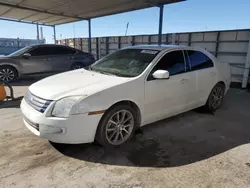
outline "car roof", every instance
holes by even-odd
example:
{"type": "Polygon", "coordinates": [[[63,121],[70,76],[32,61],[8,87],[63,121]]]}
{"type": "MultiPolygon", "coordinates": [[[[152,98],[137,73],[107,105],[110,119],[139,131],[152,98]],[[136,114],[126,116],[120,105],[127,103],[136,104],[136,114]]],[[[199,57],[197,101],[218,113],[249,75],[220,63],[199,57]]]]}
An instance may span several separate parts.
{"type": "Polygon", "coordinates": [[[187,46],[183,45],[139,45],[135,46],[130,46],[123,49],[138,49],[153,50],[159,50],[159,51],[171,49],[184,49],[189,50],[187,49],[192,50],[190,49],[196,50],[200,50],[202,49],[187,46]]]}
{"type": "Polygon", "coordinates": [[[53,46],[52,47],[54,46],[57,47],[55,46],[59,47],[57,46],[62,47],[68,47],[72,48],[72,47],[64,45],[52,44],[34,44],[29,46],[34,47],[39,47],[37,46],[42,47],[49,47],[53,46]]]}

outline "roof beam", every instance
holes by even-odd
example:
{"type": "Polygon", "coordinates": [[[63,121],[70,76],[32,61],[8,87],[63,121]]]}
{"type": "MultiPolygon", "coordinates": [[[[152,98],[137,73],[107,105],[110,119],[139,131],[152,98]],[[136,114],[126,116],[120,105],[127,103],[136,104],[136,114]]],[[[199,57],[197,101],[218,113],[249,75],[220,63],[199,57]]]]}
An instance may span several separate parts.
{"type": "Polygon", "coordinates": [[[56,22],[67,19],[68,18],[60,18],[58,19],[46,22],[47,23],[51,23],[56,22]]]}
{"type": "Polygon", "coordinates": [[[35,11],[41,13],[45,13],[58,16],[64,16],[69,18],[73,18],[81,20],[85,20],[85,18],[77,16],[67,15],[66,15],[62,13],[57,13],[46,10],[42,10],[34,8],[27,7],[19,5],[17,5],[6,3],[0,2],[0,6],[5,6],[13,8],[21,9],[26,10],[35,11]]]}
{"type": "MultiPolygon", "coordinates": [[[[85,20],[78,20],[74,21],[67,21],[62,23],[57,24],[53,24],[57,26],[71,23],[75,22],[74,23],[82,21],[87,21],[85,20]]],[[[51,22],[50,21],[50,23],[51,23],[51,22]]]]}
{"type": "Polygon", "coordinates": [[[50,15],[48,16],[34,20],[32,21],[34,22],[38,22],[51,18],[55,16],[52,15],[50,15]]]}
{"type": "MultiPolygon", "coordinates": [[[[24,20],[31,17],[36,15],[39,14],[40,14],[40,12],[36,12],[36,13],[29,15],[18,20],[24,20]]],[[[52,8],[45,10],[47,11],[51,10],[56,7],[56,8],[66,5],[64,4],[60,6],[50,7],[52,8]]],[[[26,0],[24,0],[21,2],[22,3],[26,0]]],[[[20,5],[20,3],[18,4],[20,5]]],[[[0,14],[0,16],[1,16],[1,15],[0,14]]],[[[34,21],[33,20],[33,22],[34,22],[34,21]]]]}
{"type": "MultiPolygon", "coordinates": [[[[0,20],[7,21],[17,22],[20,23],[31,24],[36,25],[37,23],[25,21],[20,20],[16,20],[5,18],[1,18],[0,16],[0,20]]],[[[41,25],[53,27],[53,25],[46,24],[40,23],[38,24],[41,25]]]]}
{"type": "MultiPolygon", "coordinates": [[[[112,4],[111,6],[107,6],[107,5],[104,7],[90,11],[80,12],[79,15],[83,14],[87,14],[93,12],[93,11],[98,12],[102,10],[105,10],[118,7],[124,5],[128,4],[129,3],[133,3],[134,1],[135,0],[131,0],[121,3],[112,4]]],[[[92,18],[87,18],[90,19],[92,18]]]]}
{"type": "Polygon", "coordinates": [[[37,12],[33,14],[31,14],[29,15],[21,18],[18,20],[24,20],[31,17],[36,15],[41,13],[37,13],[37,12]]]}
{"type": "Polygon", "coordinates": [[[144,2],[153,7],[153,6],[157,6],[157,7],[161,5],[161,4],[155,2],[151,0],[144,0],[144,2]]]}
{"type": "Polygon", "coordinates": [[[0,17],[3,16],[12,10],[14,8],[10,8],[1,14],[0,13],[0,17]]]}
{"type": "MultiPolygon", "coordinates": [[[[9,9],[0,15],[0,17],[1,17],[10,12],[13,8],[11,6],[9,9]]],[[[17,4],[18,6],[21,2],[22,3],[26,0],[23,0],[17,4]]]]}

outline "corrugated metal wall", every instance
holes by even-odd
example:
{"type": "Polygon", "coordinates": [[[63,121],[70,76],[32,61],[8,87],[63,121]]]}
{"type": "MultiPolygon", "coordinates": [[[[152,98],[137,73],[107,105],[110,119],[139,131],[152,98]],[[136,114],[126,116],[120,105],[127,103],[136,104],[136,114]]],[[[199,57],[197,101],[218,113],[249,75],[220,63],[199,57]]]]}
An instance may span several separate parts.
{"type": "MultiPolygon", "coordinates": [[[[163,34],[162,39],[162,44],[177,44],[190,46],[194,46],[204,48],[208,51],[212,53],[223,63],[230,63],[232,72],[232,81],[237,82],[241,82],[243,75],[250,36],[250,29],[245,30],[237,30],[217,31],[199,32],[181,33],[177,33],[163,34]]],[[[158,35],[138,35],[136,36],[126,36],[108,37],[92,38],[92,52],[97,59],[126,46],[145,44],[157,44],[158,40],[158,35]]],[[[88,51],[88,38],[77,38],[75,39],[70,39],[58,40],[57,43],[71,46],[84,51],[88,51]]]]}

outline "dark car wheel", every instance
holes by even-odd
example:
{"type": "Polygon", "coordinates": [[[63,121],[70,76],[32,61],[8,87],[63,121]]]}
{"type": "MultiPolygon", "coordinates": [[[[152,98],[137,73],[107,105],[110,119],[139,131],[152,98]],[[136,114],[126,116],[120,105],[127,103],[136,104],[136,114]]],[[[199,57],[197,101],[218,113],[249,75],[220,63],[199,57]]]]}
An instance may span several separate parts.
{"type": "Polygon", "coordinates": [[[76,63],[71,66],[71,70],[79,69],[84,67],[83,64],[79,63],[76,63]]]}
{"type": "Polygon", "coordinates": [[[1,66],[0,69],[0,80],[3,80],[7,82],[11,82],[17,79],[18,75],[17,70],[14,68],[10,66],[1,66]]]}
{"type": "Polygon", "coordinates": [[[117,105],[105,113],[98,126],[97,132],[96,135],[96,139],[98,143],[105,147],[114,147],[119,146],[129,141],[133,135],[136,127],[136,113],[133,108],[127,105],[117,105]]]}
{"type": "Polygon", "coordinates": [[[206,108],[211,111],[214,111],[218,109],[221,105],[224,98],[225,88],[225,86],[223,84],[219,83],[217,83],[212,90],[209,96],[206,104],[206,108]]]}

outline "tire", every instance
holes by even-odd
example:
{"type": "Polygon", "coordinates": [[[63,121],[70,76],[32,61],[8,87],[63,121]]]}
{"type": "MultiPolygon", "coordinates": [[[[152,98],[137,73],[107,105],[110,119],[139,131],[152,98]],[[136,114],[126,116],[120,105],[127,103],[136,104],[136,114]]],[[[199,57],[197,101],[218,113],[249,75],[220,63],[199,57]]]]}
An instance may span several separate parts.
{"type": "Polygon", "coordinates": [[[17,71],[14,67],[10,66],[1,66],[0,69],[0,80],[5,80],[3,81],[9,82],[9,83],[14,81],[17,80],[18,76],[18,72],[17,71]]]}
{"type": "Polygon", "coordinates": [[[71,66],[71,70],[74,70],[79,69],[84,67],[83,64],[79,63],[75,63],[71,66]]]}
{"type": "Polygon", "coordinates": [[[217,110],[221,105],[223,101],[224,97],[225,90],[225,86],[223,84],[219,83],[217,83],[213,88],[210,94],[209,95],[208,99],[206,103],[206,105],[205,105],[208,110],[213,112],[217,110]]]}
{"type": "Polygon", "coordinates": [[[96,137],[96,141],[103,146],[108,148],[113,147],[117,147],[124,144],[130,140],[134,133],[137,125],[136,113],[134,109],[131,107],[127,105],[122,104],[113,107],[105,113],[100,122],[97,129],[96,137]]]}

